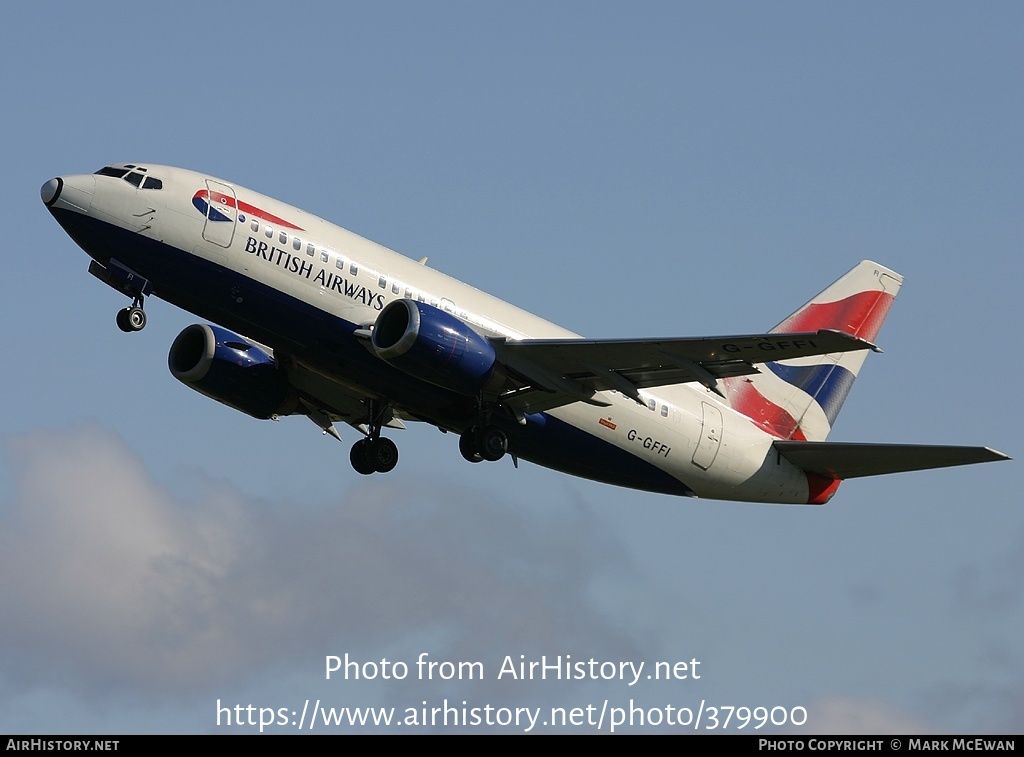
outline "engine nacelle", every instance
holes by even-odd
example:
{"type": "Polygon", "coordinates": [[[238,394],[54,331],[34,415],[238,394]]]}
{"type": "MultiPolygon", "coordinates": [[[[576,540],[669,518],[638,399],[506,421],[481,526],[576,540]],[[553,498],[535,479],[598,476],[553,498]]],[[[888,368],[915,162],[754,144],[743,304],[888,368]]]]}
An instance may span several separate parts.
{"type": "Polygon", "coordinates": [[[276,415],[286,415],[296,411],[297,405],[297,394],[278,367],[273,357],[230,331],[206,324],[194,324],[183,330],[173,341],[168,358],[169,369],[175,377],[191,388],[213,399],[258,419],[268,419],[276,415]]]}
{"type": "Polygon", "coordinates": [[[377,356],[408,374],[438,386],[464,394],[473,395],[500,382],[501,376],[494,349],[488,340],[453,315],[430,305],[409,299],[401,299],[388,304],[378,316],[372,334],[372,345],[377,356]]]}

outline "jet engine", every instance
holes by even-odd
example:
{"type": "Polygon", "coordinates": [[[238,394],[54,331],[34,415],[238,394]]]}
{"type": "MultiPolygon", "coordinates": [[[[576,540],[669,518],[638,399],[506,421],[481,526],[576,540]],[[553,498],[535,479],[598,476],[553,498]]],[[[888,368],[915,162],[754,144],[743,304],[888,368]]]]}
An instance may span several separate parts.
{"type": "Polygon", "coordinates": [[[503,379],[503,373],[498,365],[494,349],[488,340],[452,314],[427,304],[409,299],[401,299],[388,304],[378,316],[372,334],[372,345],[377,356],[408,374],[438,386],[464,394],[474,395],[485,389],[497,387],[503,379]]]}
{"type": "Polygon", "coordinates": [[[220,327],[203,324],[194,324],[183,330],[172,343],[168,358],[169,369],[176,378],[191,388],[213,399],[258,419],[266,419],[295,412],[298,404],[297,394],[284,375],[271,355],[237,335],[220,327]]]}

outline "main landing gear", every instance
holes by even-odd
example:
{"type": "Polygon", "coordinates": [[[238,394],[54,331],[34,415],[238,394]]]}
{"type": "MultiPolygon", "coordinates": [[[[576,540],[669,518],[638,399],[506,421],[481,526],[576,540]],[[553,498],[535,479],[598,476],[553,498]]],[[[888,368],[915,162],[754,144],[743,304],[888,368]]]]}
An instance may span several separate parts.
{"type": "Polygon", "coordinates": [[[366,437],[353,445],[350,452],[350,461],[356,472],[365,475],[390,472],[396,467],[399,455],[396,444],[391,440],[380,435],[383,420],[390,415],[387,403],[370,400],[369,405],[370,420],[366,437]]]}
{"type": "MultiPolygon", "coordinates": [[[[350,452],[350,461],[355,471],[363,475],[389,472],[396,467],[399,455],[396,443],[380,435],[382,427],[393,418],[388,401],[379,399],[367,401],[368,419],[365,428],[366,437],[353,445],[350,452]]],[[[483,461],[499,461],[509,452],[509,442],[505,431],[489,422],[489,413],[483,412],[478,416],[478,423],[467,430],[460,436],[459,445],[460,452],[467,461],[475,463],[483,461]]],[[[518,462],[513,454],[513,462],[518,462]]]]}
{"type": "Polygon", "coordinates": [[[140,331],[145,327],[147,320],[143,307],[143,300],[142,296],[136,296],[132,306],[124,308],[118,311],[116,317],[116,323],[120,330],[127,333],[140,331]]]}

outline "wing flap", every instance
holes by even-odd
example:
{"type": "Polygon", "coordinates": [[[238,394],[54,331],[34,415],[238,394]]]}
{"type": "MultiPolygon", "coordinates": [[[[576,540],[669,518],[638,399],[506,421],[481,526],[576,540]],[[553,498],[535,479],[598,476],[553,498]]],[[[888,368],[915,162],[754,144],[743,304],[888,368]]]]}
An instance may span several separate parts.
{"type": "Polygon", "coordinates": [[[1004,454],[987,447],[826,442],[783,441],[779,439],[772,444],[781,455],[806,472],[841,480],[852,478],[972,464],[1011,459],[1004,454]]]}

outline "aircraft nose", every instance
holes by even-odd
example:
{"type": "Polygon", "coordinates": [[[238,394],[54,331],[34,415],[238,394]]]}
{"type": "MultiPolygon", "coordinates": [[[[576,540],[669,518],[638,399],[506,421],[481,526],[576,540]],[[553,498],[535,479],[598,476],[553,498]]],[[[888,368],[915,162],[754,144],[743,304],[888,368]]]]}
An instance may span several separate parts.
{"type": "Polygon", "coordinates": [[[41,199],[47,208],[52,212],[63,210],[90,215],[96,189],[95,176],[90,173],[80,175],[66,175],[54,178],[43,184],[40,190],[41,199]]]}
{"type": "Polygon", "coordinates": [[[59,177],[46,181],[42,186],[40,191],[41,199],[48,208],[58,199],[63,188],[63,180],[59,177]]]}

